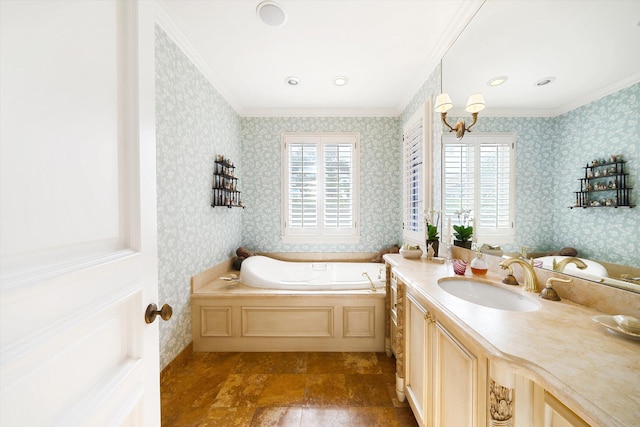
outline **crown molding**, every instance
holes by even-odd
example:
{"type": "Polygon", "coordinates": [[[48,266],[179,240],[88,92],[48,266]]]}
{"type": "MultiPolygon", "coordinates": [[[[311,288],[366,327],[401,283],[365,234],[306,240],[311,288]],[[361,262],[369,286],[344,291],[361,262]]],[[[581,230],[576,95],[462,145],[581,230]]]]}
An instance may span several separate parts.
{"type": "Polygon", "coordinates": [[[588,93],[586,96],[576,99],[571,102],[552,110],[555,117],[566,113],[605,97],[635,84],[640,83],[640,72],[636,74],[593,92],[588,93]]]}
{"type": "Polygon", "coordinates": [[[486,0],[471,0],[462,2],[458,8],[446,29],[438,37],[437,41],[434,46],[428,54],[424,63],[417,74],[416,78],[408,87],[404,95],[400,100],[395,109],[397,116],[401,114],[425,82],[439,65],[441,60],[459,37],[480,9],[486,0]]]}
{"type": "Polygon", "coordinates": [[[183,32],[160,3],[155,2],[156,6],[155,20],[156,24],[162,28],[172,40],[194,65],[237,113],[243,108],[232,94],[230,90],[197,51],[183,32]]]}
{"type": "Polygon", "coordinates": [[[243,109],[237,113],[242,117],[391,117],[396,118],[398,115],[395,109],[311,109],[297,108],[295,109],[243,109]]]}

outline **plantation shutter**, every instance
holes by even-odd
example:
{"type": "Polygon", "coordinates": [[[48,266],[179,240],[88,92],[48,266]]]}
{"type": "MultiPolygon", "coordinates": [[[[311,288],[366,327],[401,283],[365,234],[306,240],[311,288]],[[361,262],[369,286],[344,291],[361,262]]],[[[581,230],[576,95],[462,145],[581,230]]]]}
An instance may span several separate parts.
{"type": "Polygon", "coordinates": [[[317,228],[318,224],[317,176],[318,155],[317,157],[318,144],[314,143],[291,143],[289,147],[289,166],[288,173],[289,177],[288,196],[289,203],[288,206],[288,227],[300,229],[317,228]]]}
{"type": "Polygon", "coordinates": [[[324,227],[328,229],[335,229],[352,228],[353,222],[353,144],[328,143],[330,144],[324,144],[324,227]]]}
{"type": "Polygon", "coordinates": [[[423,229],[422,224],[422,218],[423,202],[422,198],[423,180],[423,119],[419,119],[414,122],[405,130],[404,139],[404,196],[404,225],[405,231],[419,232],[423,229]]]}
{"type": "Polygon", "coordinates": [[[453,225],[459,225],[457,212],[468,210],[474,210],[475,200],[475,148],[474,144],[465,142],[451,142],[444,145],[444,174],[445,196],[445,216],[452,219],[453,225]]]}
{"type": "Polygon", "coordinates": [[[510,154],[511,148],[510,144],[498,143],[482,143],[480,150],[480,162],[481,166],[480,181],[480,198],[479,202],[480,210],[480,221],[478,224],[479,228],[496,229],[506,229],[510,228],[510,154]]]}

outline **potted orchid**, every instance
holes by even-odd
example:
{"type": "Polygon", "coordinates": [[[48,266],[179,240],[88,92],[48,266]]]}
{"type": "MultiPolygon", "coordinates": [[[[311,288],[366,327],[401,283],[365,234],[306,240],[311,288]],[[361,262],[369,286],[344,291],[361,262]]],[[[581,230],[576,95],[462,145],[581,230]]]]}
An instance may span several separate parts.
{"type": "Polygon", "coordinates": [[[459,247],[463,247],[467,249],[471,249],[472,243],[471,239],[473,235],[473,226],[469,225],[470,219],[470,210],[464,210],[456,212],[458,216],[461,224],[453,226],[454,233],[453,234],[455,238],[454,245],[459,247]]]}

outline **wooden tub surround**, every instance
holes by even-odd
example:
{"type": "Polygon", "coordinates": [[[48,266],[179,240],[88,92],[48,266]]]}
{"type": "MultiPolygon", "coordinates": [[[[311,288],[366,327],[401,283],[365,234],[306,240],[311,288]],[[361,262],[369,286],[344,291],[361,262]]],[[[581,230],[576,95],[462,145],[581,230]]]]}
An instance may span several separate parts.
{"type": "Polygon", "coordinates": [[[375,292],[367,290],[319,291],[276,290],[251,287],[240,282],[220,279],[231,274],[239,276],[239,272],[228,269],[231,263],[223,263],[192,277],[191,284],[192,331],[194,351],[221,352],[290,351],[330,351],[334,352],[351,351],[383,352],[385,332],[385,288],[380,288],[375,292]]]}

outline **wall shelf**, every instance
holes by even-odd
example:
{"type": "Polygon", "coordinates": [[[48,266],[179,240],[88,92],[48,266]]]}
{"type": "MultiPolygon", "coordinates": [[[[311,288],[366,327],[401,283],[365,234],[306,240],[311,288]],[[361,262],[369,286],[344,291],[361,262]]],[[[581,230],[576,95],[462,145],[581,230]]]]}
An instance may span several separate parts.
{"type": "Polygon", "coordinates": [[[227,208],[237,207],[244,208],[241,198],[241,191],[238,190],[238,179],[235,175],[235,166],[233,162],[221,155],[217,155],[214,163],[214,167],[212,193],[212,207],[229,207],[227,208]]]}
{"type": "Polygon", "coordinates": [[[625,172],[625,160],[612,160],[608,162],[600,161],[595,161],[590,165],[583,167],[585,174],[584,178],[579,178],[580,184],[580,191],[575,191],[575,205],[568,208],[595,208],[599,207],[618,208],[632,208],[636,205],[631,205],[631,192],[632,188],[628,186],[628,178],[629,174],[625,172]]]}

